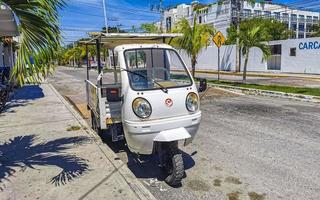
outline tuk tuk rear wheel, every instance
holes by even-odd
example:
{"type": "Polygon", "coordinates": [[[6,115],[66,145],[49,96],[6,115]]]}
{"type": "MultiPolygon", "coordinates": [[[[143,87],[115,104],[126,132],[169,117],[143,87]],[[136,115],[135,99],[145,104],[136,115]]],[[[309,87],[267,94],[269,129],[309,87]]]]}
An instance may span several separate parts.
{"type": "Polygon", "coordinates": [[[92,128],[97,134],[101,134],[101,132],[102,132],[100,127],[98,126],[97,119],[96,119],[94,114],[92,110],[91,113],[91,122],[92,128]]]}
{"type": "Polygon", "coordinates": [[[181,185],[181,182],[184,176],[185,171],[184,170],[184,166],[182,154],[181,154],[177,148],[170,153],[172,155],[169,155],[168,162],[166,166],[167,173],[169,174],[165,180],[166,183],[171,186],[176,186],[181,185]]]}

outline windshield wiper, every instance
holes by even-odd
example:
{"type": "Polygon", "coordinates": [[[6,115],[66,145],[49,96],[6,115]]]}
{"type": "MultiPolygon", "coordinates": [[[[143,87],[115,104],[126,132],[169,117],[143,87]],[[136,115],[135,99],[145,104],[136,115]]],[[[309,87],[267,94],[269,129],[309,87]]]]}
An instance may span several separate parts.
{"type": "MultiPolygon", "coordinates": [[[[154,78],[151,78],[152,82],[158,85],[160,88],[164,93],[168,93],[168,89],[162,85],[158,82],[153,79],[154,78]]],[[[122,70],[133,74],[138,76],[142,77],[148,81],[148,77],[145,76],[136,72],[130,70],[124,69],[120,69],[122,70]]]]}

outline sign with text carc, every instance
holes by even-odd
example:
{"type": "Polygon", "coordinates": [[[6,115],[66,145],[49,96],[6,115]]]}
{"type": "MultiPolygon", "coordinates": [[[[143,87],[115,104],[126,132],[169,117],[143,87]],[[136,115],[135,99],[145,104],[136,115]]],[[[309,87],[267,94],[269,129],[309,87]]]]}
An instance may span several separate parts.
{"type": "Polygon", "coordinates": [[[223,34],[219,31],[219,33],[218,31],[214,37],[213,36],[213,41],[219,49],[223,44],[224,44],[226,39],[223,34]]]}

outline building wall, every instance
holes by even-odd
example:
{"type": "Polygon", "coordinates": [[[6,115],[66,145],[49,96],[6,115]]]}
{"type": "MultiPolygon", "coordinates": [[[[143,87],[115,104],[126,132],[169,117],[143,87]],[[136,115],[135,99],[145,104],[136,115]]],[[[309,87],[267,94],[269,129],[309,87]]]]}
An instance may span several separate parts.
{"type": "MultiPolygon", "coordinates": [[[[319,23],[320,13],[301,10],[293,10],[284,5],[275,4],[271,4],[265,3],[266,4],[257,3],[254,5],[250,5],[245,0],[244,5],[243,18],[261,17],[268,18],[273,18],[283,22],[287,25],[288,28],[294,31],[292,38],[305,38],[310,36],[310,29],[312,24],[319,23]]],[[[225,34],[226,34],[226,30],[233,22],[236,17],[236,11],[230,3],[226,3],[221,5],[215,4],[199,10],[197,16],[198,22],[206,24],[211,24],[218,30],[225,34]]],[[[193,6],[191,5],[182,4],[177,6],[177,8],[173,8],[167,11],[165,11],[163,25],[164,23],[164,30],[168,31],[165,26],[166,22],[166,19],[171,18],[172,26],[170,27],[174,27],[178,21],[184,18],[188,19],[192,25],[194,15],[193,6]]]]}
{"type": "MultiPolygon", "coordinates": [[[[269,70],[267,61],[263,60],[263,55],[260,49],[256,48],[252,48],[250,52],[248,64],[248,71],[257,72],[289,73],[299,73],[316,74],[320,74],[320,64],[319,60],[320,56],[320,37],[315,38],[295,39],[277,41],[273,41],[269,42],[269,45],[281,45],[281,65],[279,70],[269,70]],[[296,52],[296,56],[290,56],[290,50],[295,48],[296,52]]],[[[216,46],[209,46],[208,48],[203,50],[199,55],[198,60],[196,67],[197,69],[206,70],[218,70],[218,61],[217,63],[218,50],[216,46]]],[[[226,71],[235,71],[236,61],[236,49],[235,45],[228,45],[221,48],[221,70],[226,71]]],[[[181,51],[181,55],[185,62],[187,66],[191,69],[191,64],[189,56],[185,52],[181,51]]],[[[241,70],[243,70],[243,64],[244,58],[242,58],[242,65],[241,70]]]]}

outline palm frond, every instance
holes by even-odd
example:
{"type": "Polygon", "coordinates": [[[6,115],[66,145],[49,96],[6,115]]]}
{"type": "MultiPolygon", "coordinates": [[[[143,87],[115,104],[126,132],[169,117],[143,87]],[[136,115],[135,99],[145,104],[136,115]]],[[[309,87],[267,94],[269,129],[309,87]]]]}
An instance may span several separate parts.
{"type": "Polygon", "coordinates": [[[59,24],[59,17],[58,10],[64,7],[64,0],[0,0],[0,3],[3,3],[10,8],[18,19],[20,28],[20,40],[17,59],[12,72],[12,79],[17,80],[20,85],[32,82],[39,82],[50,73],[53,66],[53,59],[58,48],[61,40],[59,24]],[[30,62],[30,58],[33,58],[34,62],[30,62]]]}

